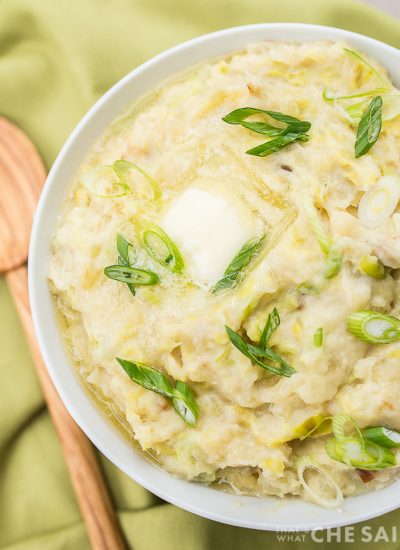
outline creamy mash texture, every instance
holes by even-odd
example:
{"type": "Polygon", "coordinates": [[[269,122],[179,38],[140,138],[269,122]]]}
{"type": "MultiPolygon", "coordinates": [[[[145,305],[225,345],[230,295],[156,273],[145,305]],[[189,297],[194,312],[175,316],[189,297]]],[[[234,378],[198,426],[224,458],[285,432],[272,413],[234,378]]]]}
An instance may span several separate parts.
{"type": "MultiPolygon", "coordinates": [[[[361,199],[367,201],[376,185],[385,184],[376,202],[362,207],[373,217],[400,188],[400,140],[399,95],[382,66],[343,43],[322,42],[301,44],[263,42],[231,55],[204,63],[163,83],[115,120],[89,153],[70,190],[53,239],[48,275],[70,355],[81,378],[145,451],[164,469],[185,479],[217,485],[233,492],[257,495],[296,496],[328,506],[346,496],[384,487],[398,475],[396,450],[386,448],[396,459],[382,468],[355,467],[350,451],[333,458],[325,448],[332,436],[332,417],[349,416],[343,436],[359,442],[357,431],[372,426],[400,430],[400,342],[395,339],[383,345],[362,340],[348,329],[347,318],[355,312],[368,310],[399,318],[400,217],[395,200],[389,213],[376,223],[365,222],[357,210],[361,199]],[[250,107],[282,113],[311,123],[308,141],[297,141],[263,158],[245,152],[270,138],[239,125],[228,124],[221,119],[235,109],[250,107]],[[199,409],[195,424],[190,426],[176,411],[170,399],[132,381],[115,358],[147,365],[173,382],[184,381],[199,409]],[[273,375],[232,344],[225,327],[233,329],[247,344],[258,345],[264,326],[275,307],[281,322],[268,340],[268,348],[296,371],[290,376],[273,375]],[[105,276],[105,267],[118,264],[116,241],[118,233],[129,242],[132,266],[158,275],[158,284],[133,287],[105,276]],[[368,153],[355,159],[354,148],[359,120],[374,95],[383,98],[383,121],[380,136],[368,153]],[[151,257],[142,239],[145,227],[159,227],[177,247],[185,265],[181,273],[151,257]],[[230,287],[215,291],[216,285],[244,244],[264,236],[264,242],[230,287]],[[125,160],[117,170],[113,162],[125,160]]],[[[280,126],[276,119],[249,117],[280,126]]]]}

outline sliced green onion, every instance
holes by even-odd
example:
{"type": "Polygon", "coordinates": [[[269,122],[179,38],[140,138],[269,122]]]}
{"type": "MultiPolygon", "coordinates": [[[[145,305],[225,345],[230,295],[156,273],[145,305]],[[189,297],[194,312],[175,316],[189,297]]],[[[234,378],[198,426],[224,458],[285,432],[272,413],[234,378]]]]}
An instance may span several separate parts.
{"type": "Polygon", "coordinates": [[[169,398],[173,398],[174,394],[174,391],[167,377],[159,371],[139,362],[125,360],[117,357],[116,359],[131,379],[131,380],[145,388],[169,398]]]}
{"type": "Polygon", "coordinates": [[[344,47],[343,49],[346,53],[347,54],[355,58],[358,62],[360,64],[367,68],[370,73],[370,74],[374,74],[381,82],[385,83],[386,86],[390,86],[390,84],[386,78],[365,59],[363,58],[361,54],[354,50],[344,47]]]}
{"type": "Polygon", "coordinates": [[[325,449],[329,457],[337,461],[342,461],[341,456],[338,451],[338,443],[335,437],[330,437],[327,441],[325,445],[325,449]]]}
{"type": "Polygon", "coordinates": [[[127,265],[132,266],[136,263],[137,259],[136,255],[135,250],[132,244],[124,238],[122,234],[118,233],[117,236],[117,249],[119,256],[126,266],[127,265]]]}
{"type": "Polygon", "coordinates": [[[363,113],[358,126],[355,145],[355,158],[365,155],[370,150],[377,140],[380,134],[382,125],[382,106],[383,104],[381,96],[377,96],[373,98],[368,107],[363,113]]]}
{"type": "Polygon", "coordinates": [[[280,324],[280,317],[277,309],[275,307],[269,315],[266,323],[261,335],[258,346],[262,349],[265,350],[271,336],[276,330],[280,324]]]}
{"type": "Polygon", "coordinates": [[[307,214],[310,226],[319,244],[322,251],[326,255],[325,276],[328,280],[334,277],[339,273],[342,263],[342,253],[333,243],[331,239],[326,234],[322,222],[310,197],[306,197],[304,201],[304,208],[307,214]]]}
{"type": "Polygon", "coordinates": [[[347,319],[347,330],[361,340],[374,344],[386,344],[394,342],[400,339],[400,320],[392,316],[378,312],[366,310],[363,310],[352,313],[347,319]]]}
{"type": "Polygon", "coordinates": [[[330,438],[326,444],[326,450],[328,455],[333,459],[353,467],[368,470],[378,470],[390,467],[396,465],[396,457],[390,450],[370,441],[365,441],[355,436],[347,436],[340,442],[334,438],[330,438]]]}
{"type": "Polygon", "coordinates": [[[260,347],[246,343],[240,335],[229,327],[225,326],[226,331],[230,341],[239,351],[254,363],[274,374],[289,377],[297,372],[279,355],[270,348],[266,347],[264,350],[260,347]],[[267,359],[278,364],[278,366],[265,363],[262,359],[267,359]]]}
{"type": "Polygon", "coordinates": [[[342,441],[338,441],[335,437],[329,439],[326,445],[326,449],[328,456],[333,459],[354,467],[365,469],[369,469],[377,463],[375,457],[366,451],[363,440],[356,436],[345,436],[342,441]]]}
{"type": "Polygon", "coordinates": [[[191,390],[183,381],[177,381],[174,388],[168,378],[161,372],[142,363],[125,360],[117,357],[116,359],[131,379],[134,382],[149,390],[171,399],[174,407],[176,411],[188,425],[193,427],[199,414],[199,408],[193,397],[191,390]]]}
{"type": "Polygon", "coordinates": [[[383,103],[383,116],[382,121],[388,121],[392,120],[396,118],[400,115],[400,93],[390,94],[386,94],[382,95],[383,103]]]}
{"type": "Polygon", "coordinates": [[[397,465],[396,464],[396,456],[391,450],[371,441],[367,440],[366,439],[365,444],[366,451],[370,454],[375,457],[376,461],[376,467],[381,469],[397,465]]]}
{"type": "Polygon", "coordinates": [[[342,414],[332,416],[332,429],[334,436],[338,442],[344,441],[346,437],[345,431],[345,427],[348,423],[352,424],[357,434],[357,437],[362,440],[362,434],[360,429],[357,423],[349,416],[342,414]]]}
{"type": "Polygon", "coordinates": [[[145,178],[152,188],[155,199],[159,199],[162,193],[159,185],[148,173],[138,166],[126,160],[121,159],[114,162],[111,166],[115,173],[119,179],[120,183],[126,186],[131,191],[127,178],[128,174],[131,170],[135,170],[141,174],[145,178]]]}
{"type": "Polygon", "coordinates": [[[353,467],[368,470],[378,470],[390,467],[396,464],[396,456],[388,449],[374,441],[364,437],[366,429],[362,433],[357,423],[351,417],[342,414],[336,415],[332,418],[332,428],[334,437],[329,439],[326,444],[326,453],[333,459],[353,467]],[[345,425],[349,422],[353,424],[356,433],[345,435],[345,425]]]}
{"type": "Polygon", "coordinates": [[[216,293],[221,290],[231,288],[235,286],[245,270],[258,255],[263,245],[266,238],[265,234],[260,237],[255,238],[245,243],[232,260],[226,269],[223,276],[215,285],[212,292],[216,293]]]}
{"type": "MultiPolygon", "coordinates": [[[[128,283],[127,282],[127,286],[134,297],[136,294],[136,288],[134,284],[128,283]]],[[[118,261],[118,265],[125,266],[127,265],[122,259],[119,255],[118,261]]]]}
{"type": "Polygon", "coordinates": [[[89,192],[100,198],[121,198],[132,192],[130,184],[128,180],[128,174],[132,169],[138,172],[148,181],[153,190],[155,200],[161,197],[161,191],[159,185],[151,176],[138,166],[126,160],[120,159],[110,165],[98,166],[90,169],[81,176],[81,180],[89,192]]]}
{"type": "Polygon", "coordinates": [[[159,278],[157,274],[151,271],[140,269],[134,268],[129,266],[119,265],[113,265],[105,268],[104,272],[106,276],[114,280],[125,283],[136,285],[153,285],[159,283],[159,278]]]}
{"type": "Polygon", "coordinates": [[[338,274],[340,270],[342,265],[343,257],[341,252],[336,246],[332,245],[329,250],[325,266],[325,270],[324,274],[327,279],[330,279],[334,277],[338,274]]]}
{"type": "Polygon", "coordinates": [[[311,498],[313,501],[322,506],[332,508],[336,508],[343,502],[343,494],[339,486],[323,467],[318,464],[308,456],[303,456],[296,462],[296,467],[299,480],[303,488],[311,498]],[[319,473],[323,477],[325,482],[322,486],[327,486],[334,490],[335,496],[333,499],[326,498],[319,494],[313,489],[310,486],[305,479],[304,474],[307,469],[313,470],[319,473]]]}
{"type": "Polygon", "coordinates": [[[233,111],[221,119],[229,124],[240,125],[257,133],[275,138],[269,141],[246,151],[247,154],[263,157],[271,154],[280,150],[294,142],[301,141],[305,142],[309,140],[309,135],[305,133],[311,128],[311,123],[307,121],[303,121],[291,116],[278,112],[249,107],[245,107],[233,111]],[[277,127],[265,122],[255,121],[248,121],[247,118],[254,115],[266,115],[280,122],[286,124],[286,127],[277,127]]]}
{"type": "Polygon", "coordinates": [[[386,270],[385,266],[381,263],[377,257],[372,255],[366,255],[360,260],[359,267],[362,272],[371,277],[380,280],[385,278],[386,274],[386,270]]]}
{"type": "Polygon", "coordinates": [[[165,266],[172,264],[174,257],[170,250],[167,242],[156,232],[152,230],[146,230],[143,234],[143,239],[148,251],[149,251],[150,255],[160,263],[165,266]]]}
{"type": "Polygon", "coordinates": [[[106,199],[114,199],[124,197],[131,191],[129,185],[122,181],[116,178],[115,172],[111,166],[96,166],[83,173],[81,176],[81,181],[89,192],[99,198],[106,199]]]}
{"type": "Polygon", "coordinates": [[[239,124],[244,127],[257,133],[265,135],[269,137],[274,137],[285,134],[289,131],[289,127],[283,128],[278,127],[262,122],[251,122],[243,121],[239,124]]]}
{"type": "Polygon", "coordinates": [[[239,124],[259,133],[266,133],[271,127],[275,130],[286,130],[286,128],[280,128],[258,122],[249,122],[245,120],[250,116],[257,115],[266,115],[274,119],[287,125],[291,132],[307,132],[311,127],[311,122],[303,121],[289,115],[278,112],[249,107],[244,108],[237,109],[222,118],[223,121],[232,124],[239,124]]]}
{"type": "Polygon", "coordinates": [[[371,91],[369,97],[364,101],[355,103],[345,107],[345,111],[351,119],[361,118],[362,115],[371,99],[378,94],[381,96],[383,102],[382,117],[382,122],[390,121],[396,118],[400,115],[400,93],[394,94],[384,94],[378,89],[371,91]]]}
{"type": "Polygon", "coordinates": [[[373,442],[383,447],[390,448],[396,448],[400,447],[400,433],[396,431],[383,426],[378,427],[373,427],[367,428],[362,431],[364,438],[373,442]]]}
{"type": "Polygon", "coordinates": [[[255,156],[264,157],[276,152],[293,143],[300,141],[305,142],[309,141],[309,134],[290,133],[286,133],[278,136],[273,139],[269,141],[254,147],[246,151],[246,155],[247,154],[255,156]]]}
{"type": "Polygon", "coordinates": [[[385,221],[390,218],[396,209],[400,199],[400,179],[396,177],[387,175],[382,177],[372,186],[370,190],[364,193],[358,205],[358,218],[362,225],[370,229],[375,229],[385,221]]]}
{"type": "Polygon", "coordinates": [[[153,259],[165,267],[176,273],[182,273],[184,269],[184,261],[176,245],[159,226],[154,226],[156,227],[144,231],[143,236],[143,240],[147,251],[153,259]]]}
{"type": "Polygon", "coordinates": [[[174,392],[174,396],[172,400],[173,405],[175,409],[178,413],[185,421],[185,422],[191,426],[194,426],[199,413],[199,408],[197,404],[194,399],[190,389],[188,385],[182,381],[177,381],[175,385],[174,392]]]}
{"type": "Polygon", "coordinates": [[[339,95],[332,90],[326,88],[323,92],[323,99],[326,101],[339,101],[351,99],[364,98],[362,97],[370,98],[376,95],[381,94],[387,91],[387,88],[375,88],[375,89],[350,95],[339,95]]]}
{"type": "MultiPolygon", "coordinates": [[[[356,119],[361,118],[370,101],[373,96],[369,96],[365,101],[355,103],[346,107],[345,108],[346,113],[347,113],[351,120],[352,119],[356,119]]],[[[354,123],[354,120],[350,121],[354,123]]]]}
{"type": "Polygon", "coordinates": [[[331,244],[330,240],[326,234],[321,220],[313,203],[310,197],[307,197],[304,201],[304,208],[305,208],[310,226],[319,244],[321,249],[325,255],[328,255],[330,250],[331,244]]]}
{"type": "Polygon", "coordinates": [[[315,347],[321,347],[323,343],[323,328],[321,327],[319,328],[318,328],[314,334],[313,340],[314,342],[315,347]]]}
{"type": "MultiPolygon", "coordinates": [[[[121,234],[117,234],[117,250],[119,255],[118,258],[118,264],[124,266],[128,266],[133,267],[136,262],[136,255],[135,250],[132,244],[127,241],[121,234]]],[[[128,288],[134,297],[136,294],[135,286],[132,284],[127,284],[128,288]]]]}
{"type": "MultiPolygon", "coordinates": [[[[323,92],[323,99],[326,101],[330,101],[345,102],[352,99],[365,98],[365,100],[360,102],[354,103],[344,108],[350,118],[361,118],[365,109],[370,101],[376,96],[389,96],[388,92],[391,91],[392,87],[391,83],[387,80],[385,76],[381,74],[367,61],[356,51],[344,48],[345,52],[355,58],[359,64],[367,68],[370,75],[374,74],[380,81],[379,85],[375,88],[353,94],[348,94],[340,95],[339,93],[329,89],[325,89],[323,92]]],[[[394,116],[397,116],[396,112],[398,108],[394,107],[394,116]]]]}

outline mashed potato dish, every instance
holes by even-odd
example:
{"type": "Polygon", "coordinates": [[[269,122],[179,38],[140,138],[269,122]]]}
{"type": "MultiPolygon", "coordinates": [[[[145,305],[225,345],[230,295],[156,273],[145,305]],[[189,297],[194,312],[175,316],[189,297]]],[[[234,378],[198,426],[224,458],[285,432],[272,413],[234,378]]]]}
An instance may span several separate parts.
{"type": "Polygon", "coordinates": [[[384,487],[397,477],[400,440],[400,234],[400,94],[381,65],[344,43],[304,43],[263,42],[195,67],[164,82],[122,113],[92,147],[72,184],[53,239],[48,276],[72,361],[85,385],[148,456],[167,471],[182,478],[242,494],[301,498],[326,506],[340,506],[344,497],[384,487]]]}

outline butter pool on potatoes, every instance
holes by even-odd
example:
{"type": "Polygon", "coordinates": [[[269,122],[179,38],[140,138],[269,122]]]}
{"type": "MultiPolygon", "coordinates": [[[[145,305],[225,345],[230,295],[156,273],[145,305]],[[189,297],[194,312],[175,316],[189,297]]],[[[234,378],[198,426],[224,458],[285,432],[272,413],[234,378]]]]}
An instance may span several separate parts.
{"type": "Polygon", "coordinates": [[[245,243],[256,236],[258,230],[257,225],[252,218],[251,212],[246,212],[244,208],[233,199],[217,193],[218,183],[212,180],[203,183],[207,188],[190,187],[185,190],[177,197],[161,219],[161,226],[178,246],[184,255],[186,262],[186,272],[196,283],[207,288],[215,284],[221,278],[232,259],[245,243]]]}
{"type": "MultiPolygon", "coordinates": [[[[53,241],[48,273],[55,302],[63,316],[65,340],[79,375],[136,439],[167,470],[183,478],[217,484],[246,494],[308,497],[298,479],[296,461],[307,454],[336,480],[345,496],[386,486],[397,476],[397,467],[374,473],[374,479],[365,485],[354,469],[329,458],[325,450],[326,436],[299,440],[317,419],[339,413],[351,415],[361,427],[381,424],[400,430],[400,343],[371,347],[346,331],[346,316],[357,310],[372,309],[400,317],[400,217],[397,206],[376,227],[366,227],[356,213],[361,199],[383,178],[399,174],[400,118],[385,121],[380,138],[367,155],[354,159],[355,125],[339,103],[322,98],[327,88],[349,96],[365,91],[375,77],[344,51],[344,43],[287,44],[265,42],[199,66],[166,82],[118,118],[91,149],[68,195],[53,241]],[[308,143],[295,143],[264,159],[244,154],[262,141],[262,135],[221,121],[228,112],[246,106],[277,111],[312,122],[308,143]],[[189,385],[201,410],[194,429],[181,420],[167,399],[132,382],[114,358],[143,362],[189,385]],[[273,376],[242,355],[228,340],[225,324],[257,343],[269,313],[276,306],[282,321],[269,342],[297,372],[289,378],[273,376]],[[104,267],[117,263],[116,237],[119,232],[135,246],[137,267],[157,272],[161,284],[137,289],[133,297],[127,286],[104,277],[104,267]],[[148,223],[161,227],[179,248],[186,266],[183,274],[173,273],[146,254],[141,233],[148,223]],[[265,245],[234,288],[216,294],[211,291],[243,244],[265,233],[265,245]],[[325,279],[326,258],[317,240],[305,205],[310,198],[323,228],[344,258],[337,276],[325,279]],[[364,257],[375,257],[390,270],[379,280],[360,272],[359,264],[364,257]],[[123,174],[127,185],[103,179],[116,160],[127,160],[139,168],[123,174]],[[314,333],[323,328],[323,346],[314,346],[314,333]]],[[[326,489],[317,474],[310,473],[312,484],[323,495],[326,489]]],[[[369,60],[384,76],[384,69],[369,60]]]]}

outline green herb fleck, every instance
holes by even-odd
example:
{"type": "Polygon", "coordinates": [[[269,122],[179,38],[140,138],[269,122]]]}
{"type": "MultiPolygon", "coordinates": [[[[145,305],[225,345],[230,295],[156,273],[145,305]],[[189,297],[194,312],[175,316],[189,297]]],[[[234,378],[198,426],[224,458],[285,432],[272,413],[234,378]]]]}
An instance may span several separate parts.
{"type": "Polygon", "coordinates": [[[275,139],[273,139],[246,151],[247,154],[263,157],[278,151],[291,144],[298,141],[308,142],[310,136],[306,133],[311,127],[311,123],[307,121],[303,121],[294,117],[279,112],[266,110],[255,108],[245,107],[233,111],[221,119],[229,124],[238,125],[255,132],[275,139]],[[258,115],[267,116],[286,125],[281,127],[260,121],[248,121],[247,118],[254,115],[258,115]]]}
{"type": "Polygon", "coordinates": [[[259,252],[265,240],[266,235],[264,235],[259,238],[253,239],[244,244],[227,268],[223,276],[216,284],[213,289],[213,294],[223,289],[231,288],[236,285],[240,276],[246,267],[252,262],[259,252]]]}
{"type": "Polygon", "coordinates": [[[280,323],[280,319],[278,311],[275,307],[269,315],[266,323],[261,335],[259,343],[259,347],[264,350],[266,349],[268,343],[271,336],[275,330],[279,327],[280,323]]]}
{"type": "Polygon", "coordinates": [[[376,96],[371,102],[361,118],[357,131],[355,147],[355,157],[357,158],[365,154],[370,150],[377,140],[381,131],[382,121],[382,99],[380,96],[376,96]]]}
{"type": "Polygon", "coordinates": [[[278,312],[274,310],[276,313],[269,317],[267,323],[268,327],[262,332],[266,334],[263,342],[257,346],[252,344],[246,343],[240,335],[227,326],[225,326],[226,331],[231,342],[242,354],[249,358],[252,362],[274,374],[289,377],[293,375],[296,371],[278,354],[269,347],[267,345],[268,338],[277,327],[276,323],[279,318],[278,312]],[[264,362],[265,358],[269,360],[269,364],[264,362]],[[276,364],[270,364],[270,362],[274,363],[276,364]]]}
{"type": "Polygon", "coordinates": [[[157,274],[151,271],[142,269],[134,268],[129,266],[123,265],[112,265],[105,268],[104,272],[106,276],[114,280],[125,283],[135,285],[145,285],[143,286],[153,285],[159,283],[159,278],[157,274]]]}
{"type": "Polygon", "coordinates": [[[184,261],[178,248],[169,236],[158,226],[155,226],[144,231],[143,236],[143,241],[148,253],[154,260],[175,273],[182,273],[184,269],[184,261]]]}
{"type": "Polygon", "coordinates": [[[318,328],[314,334],[313,340],[314,342],[315,347],[321,347],[323,343],[323,328],[321,327],[319,328],[318,328]]]}
{"type": "MultiPolygon", "coordinates": [[[[122,234],[117,234],[117,250],[119,255],[118,260],[119,265],[132,267],[136,262],[136,254],[133,245],[124,238],[122,234]]],[[[127,285],[132,294],[135,295],[136,293],[134,284],[127,284],[127,285]]]]}
{"type": "Polygon", "coordinates": [[[128,375],[132,381],[140,385],[146,389],[152,391],[172,400],[172,403],[176,411],[187,424],[194,426],[199,413],[199,408],[188,385],[182,381],[176,381],[175,386],[172,385],[167,377],[161,372],[142,363],[125,360],[120,358],[116,358],[119,363],[128,375]]]}

